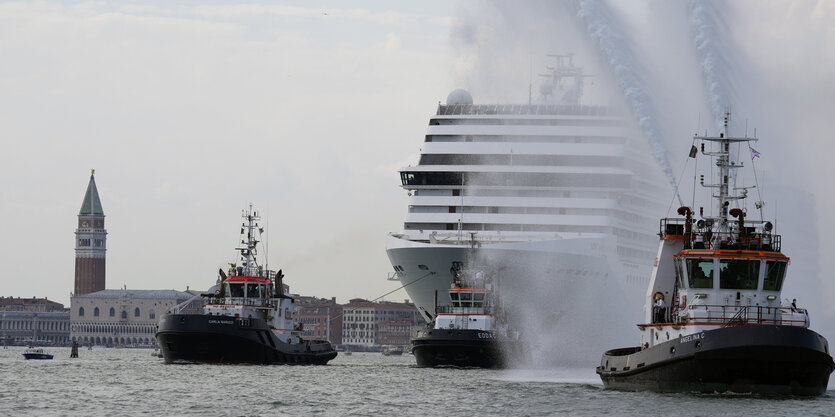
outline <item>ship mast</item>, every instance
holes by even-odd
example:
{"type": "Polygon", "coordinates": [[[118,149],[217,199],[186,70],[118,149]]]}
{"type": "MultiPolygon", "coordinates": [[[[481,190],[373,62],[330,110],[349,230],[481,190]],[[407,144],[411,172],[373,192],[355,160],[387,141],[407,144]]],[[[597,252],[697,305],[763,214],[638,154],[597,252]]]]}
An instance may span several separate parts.
{"type": "Polygon", "coordinates": [[[702,152],[706,155],[717,158],[715,163],[719,170],[719,184],[705,184],[703,173],[700,177],[700,184],[704,187],[717,189],[718,193],[711,196],[716,200],[718,216],[704,218],[711,222],[717,227],[716,231],[722,234],[730,234],[731,223],[727,220],[729,212],[735,215],[729,207],[732,203],[746,198],[748,190],[756,186],[731,187],[730,182],[732,170],[742,168],[744,164],[738,161],[732,161],[730,157],[730,144],[757,141],[757,138],[741,137],[730,137],[728,130],[730,112],[726,112],[724,119],[724,132],[717,137],[695,135],[694,139],[705,141],[719,143],[719,151],[706,152],[702,143],[702,152]]]}
{"type": "Polygon", "coordinates": [[[257,222],[260,221],[260,217],[252,208],[252,204],[250,204],[248,209],[241,214],[245,221],[241,227],[241,234],[246,233],[246,240],[240,240],[245,247],[235,248],[240,251],[243,263],[243,274],[249,276],[260,276],[259,269],[256,258],[257,252],[256,246],[259,241],[255,239],[254,233],[256,229],[261,229],[257,222]]]}

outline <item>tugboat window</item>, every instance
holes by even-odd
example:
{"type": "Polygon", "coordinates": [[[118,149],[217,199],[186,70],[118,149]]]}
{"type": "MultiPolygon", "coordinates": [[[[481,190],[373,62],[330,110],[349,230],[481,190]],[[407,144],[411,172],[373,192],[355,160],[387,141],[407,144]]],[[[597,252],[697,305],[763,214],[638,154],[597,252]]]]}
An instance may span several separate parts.
{"type": "Polygon", "coordinates": [[[259,296],[259,289],[257,284],[247,284],[246,287],[247,293],[247,297],[252,298],[258,298],[259,296]]]}
{"type": "Polygon", "coordinates": [[[713,278],[714,262],[712,258],[687,259],[687,269],[689,276],[689,288],[713,288],[713,278]]]}
{"type": "Polygon", "coordinates": [[[230,297],[244,297],[244,290],[243,285],[245,284],[236,283],[234,284],[228,284],[227,293],[230,294],[230,297]]]}
{"type": "Polygon", "coordinates": [[[786,262],[778,261],[766,261],[766,269],[763,286],[763,290],[770,291],[780,291],[786,268],[786,262]]]}
{"type": "Polygon", "coordinates": [[[450,296],[451,300],[458,300],[458,294],[456,293],[451,293],[450,296]]]}
{"type": "Polygon", "coordinates": [[[473,300],[477,301],[481,301],[485,299],[484,298],[485,294],[483,293],[475,293],[477,294],[473,294],[473,300]]]}
{"type": "Polygon", "coordinates": [[[757,289],[758,283],[760,260],[725,259],[720,259],[719,265],[720,267],[720,289],[736,289],[753,290],[757,289]]]}

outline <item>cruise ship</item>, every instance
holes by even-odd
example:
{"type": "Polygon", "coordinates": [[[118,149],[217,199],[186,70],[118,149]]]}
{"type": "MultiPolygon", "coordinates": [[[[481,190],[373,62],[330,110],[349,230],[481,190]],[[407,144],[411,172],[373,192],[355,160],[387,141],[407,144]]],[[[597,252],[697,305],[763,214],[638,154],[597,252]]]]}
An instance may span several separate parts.
{"type": "Polygon", "coordinates": [[[464,90],[454,90],[429,121],[418,165],[400,169],[401,187],[409,193],[408,211],[401,231],[388,235],[386,251],[394,269],[388,279],[399,280],[426,320],[431,322],[440,308],[452,305],[447,292],[454,278],[450,268],[455,263],[488,265],[499,272],[499,285],[505,304],[532,332],[547,332],[587,318],[609,314],[605,305],[633,299],[640,306],[655,257],[657,220],[668,209],[670,190],[645,141],[627,112],[618,107],[581,104],[586,73],[574,64],[571,56],[561,55],[549,66],[537,100],[521,105],[474,104],[472,96],[464,90]]]}

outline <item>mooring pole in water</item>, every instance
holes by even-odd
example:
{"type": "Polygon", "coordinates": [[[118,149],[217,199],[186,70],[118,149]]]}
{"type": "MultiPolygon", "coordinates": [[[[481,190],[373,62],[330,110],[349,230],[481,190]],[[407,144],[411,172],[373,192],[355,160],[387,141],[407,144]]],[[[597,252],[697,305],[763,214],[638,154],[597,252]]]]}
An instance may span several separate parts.
{"type": "Polygon", "coordinates": [[[70,358],[78,358],[78,343],[77,341],[73,341],[72,345],[70,358]]]}

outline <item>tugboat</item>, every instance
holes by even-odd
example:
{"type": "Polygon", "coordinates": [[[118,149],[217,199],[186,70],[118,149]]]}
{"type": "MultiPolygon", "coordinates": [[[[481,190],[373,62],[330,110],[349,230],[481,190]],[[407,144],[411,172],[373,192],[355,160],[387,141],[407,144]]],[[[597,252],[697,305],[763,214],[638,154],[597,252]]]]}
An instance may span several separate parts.
{"type": "Polygon", "coordinates": [[[26,360],[34,359],[37,360],[50,360],[55,357],[51,354],[47,353],[41,348],[35,348],[31,346],[24,350],[23,355],[26,360]]]}
{"type": "Polygon", "coordinates": [[[306,340],[301,337],[302,325],[294,321],[296,307],[294,298],[286,294],[282,272],[275,273],[259,265],[256,260],[258,242],[255,237],[255,231],[263,232],[256,222],[260,219],[250,204],[249,210],[243,212],[244,222],[241,229],[243,247],[237,248],[241,256],[242,265],[232,264],[227,274],[220,270],[217,288],[214,293],[202,294],[179,305],[162,317],[156,336],[166,363],[178,362],[276,364],[312,364],[323,365],[336,357],[337,353],[328,341],[306,340]],[[186,314],[182,313],[199,297],[203,300],[202,314],[186,314]]]}
{"type": "Polygon", "coordinates": [[[428,329],[420,331],[412,341],[412,351],[419,367],[453,366],[460,367],[502,368],[508,365],[510,355],[519,348],[518,335],[510,334],[506,325],[500,325],[494,313],[496,302],[492,295],[493,276],[480,268],[465,268],[461,262],[454,262],[451,271],[453,277],[449,294],[452,306],[436,306],[436,316],[428,329]]]}
{"type": "Polygon", "coordinates": [[[719,137],[695,136],[690,156],[698,154],[697,141],[701,141],[701,152],[712,159],[719,172],[717,184],[705,184],[703,174],[700,185],[715,189],[713,215],[704,215],[704,207],[700,208],[698,221],[690,207],[680,207],[677,212],[684,218],[667,218],[660,221],[660,246],[646,295],[645,323],[639,325],[642,345],[611,350],[604,353],[596,370],[606,388],[668,392],[731,392],[814,396],[825,393],[831,372],[835,367],[825,337],[809,329],[809,313],[794,302],[781,302],[782,288],[789,259],[781,250],[781,236],[774,233],[772,223],[763,219],[762,200],[755,203],[761,220],[748,220],[746,210],[738,206],[751,187],[732,187],[732,171],[741,168],[744,164],[730,159],[731,145],[748,145],[752,158],[758,155],[749,144],[757,138],[727,136],[730,113],[726,113],[724,131],[719,137]],[[706,152],[705,144],[712,146],[706,152]]]}

